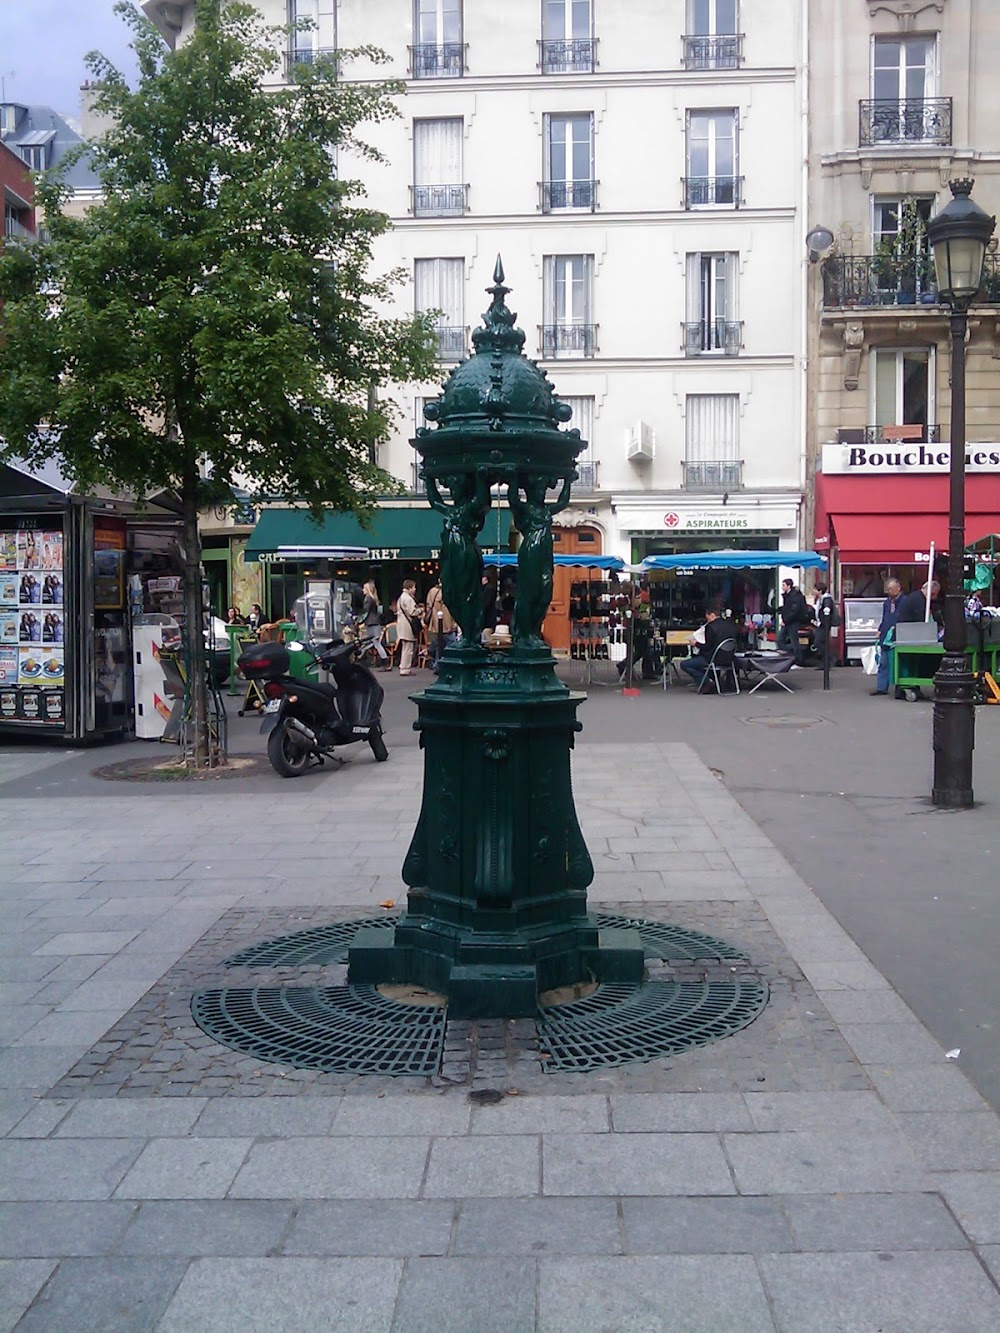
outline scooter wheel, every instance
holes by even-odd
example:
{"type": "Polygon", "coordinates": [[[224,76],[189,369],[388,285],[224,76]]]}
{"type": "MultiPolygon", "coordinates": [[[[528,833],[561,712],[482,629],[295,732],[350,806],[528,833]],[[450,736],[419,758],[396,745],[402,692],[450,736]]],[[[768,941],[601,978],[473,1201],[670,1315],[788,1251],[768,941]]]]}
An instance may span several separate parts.
{"type": "Polygon", "coordinates": [[[388,757],[388,751],[381,732],[374,732],[370,735],[369,742],[375,760],[380,763],[386,761],[388,757]]]}
{"type": "Polygon", "coordinates": [[[309,760],[309,750],[303,745],[299,745],[289,732],[288,726],[282,723],[269,734],[267,745],[268,758],[275,771],[284,778],[291,778],[299,776],[306,770],[309,760]]]}

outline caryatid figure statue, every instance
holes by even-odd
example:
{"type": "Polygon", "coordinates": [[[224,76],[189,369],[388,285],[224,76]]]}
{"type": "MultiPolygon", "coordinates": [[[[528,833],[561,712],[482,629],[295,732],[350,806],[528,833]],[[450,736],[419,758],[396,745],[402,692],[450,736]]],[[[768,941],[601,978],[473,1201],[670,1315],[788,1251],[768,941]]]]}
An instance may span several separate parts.
{"type": "Polygon", "coordinates": [[[483,559],[477,540],[491,506],[490,482],[486,471],[480,468],[473,474],[458,474],[442,478],[450,491],[452,503],[445,502],[435,479],[428,475],[426,482],[428,501],[444,520],[440,566],[443,602],[461,629],[464,644],[480,644],[483,621],[483,600],[482,593],[483,559]]]}
{"type": "Polygon", "coordinates": [[[558,497],[554,503],[546,503],[546,492],[558,483],[559,478],[514,472],[508,488],[508,502],[514,522],[522,538],[518,553],[518,574],[516,598],[512,621],[512,632],[515,643],[536,647],[545,647],[541,634],[541,627],[552,599],[553,589],[553,549],[552,524],[554,515],[567,507],[570,498],[571,480],[565,478],[558,497]]]}

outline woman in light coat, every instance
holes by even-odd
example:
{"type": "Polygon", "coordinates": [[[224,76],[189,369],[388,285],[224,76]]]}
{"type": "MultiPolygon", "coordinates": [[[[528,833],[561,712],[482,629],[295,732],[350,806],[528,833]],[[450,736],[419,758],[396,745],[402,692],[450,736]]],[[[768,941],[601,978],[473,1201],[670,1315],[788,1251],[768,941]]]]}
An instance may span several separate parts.
{"type": "Polygon", "coordinates": [[[413,626],[412,619],[417,617],[417,605],[415,597],[416,585],[414,580],[404,580],[402,591],[397,602],[397,637],[401,644],[400,675],[411,675],[416,649],[417,633],[413,626]]]}

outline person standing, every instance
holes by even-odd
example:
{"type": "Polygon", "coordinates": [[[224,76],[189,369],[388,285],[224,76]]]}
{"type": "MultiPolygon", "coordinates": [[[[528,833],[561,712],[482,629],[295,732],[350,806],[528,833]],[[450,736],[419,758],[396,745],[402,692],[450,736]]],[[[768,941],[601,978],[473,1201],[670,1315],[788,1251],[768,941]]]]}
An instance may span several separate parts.
{"type": "Polygon", "coordinates": [[[799,639],[799,628],[812,623],[812,613],[801,590],[796,587],[792,579],[787,578],[782,581],[782,603],[781,614],[782,624],[778,636],[778,647],[792,652],[798,665],[802,665],[802,651],[799,639]]]}
{"type": "MultiPolygon", "coordinates": [[[[388,661],[388,654],[381,640],[382,633],[381,610],[376,583],[370,579],[363,586],[363,599],[361,612],[362,624],[365,638],[373,643],[377,655],[384,664],[388,661]]],[[[391,664],[382,667],[391,670],[391,664]]]]}
{"type": "MultiPolygon", "coordinates": [[[[929,593],[931,602],[936,601],[941,586],[934,580],[928,583],[924,583],[920,589],[914,589],[899,598],[897,624],[906,623],[924,623],[926,613],[929,593]]],[[[923,698],[922,691],[918,686],[895,690],[896,700],[917,701],[923,698]]]]}
{"type": "Polygon", "coordinates": [[[836,601],[829,591],[828,585],[824,582],[817,582],[814,589],[816,594],[814,606],[816,625],[814,644],[820,667],[824,666],[831,630],[840,624],[840,617],[836,601]]]}
{"type": "MultiPolygon", "coordinates": [[[[886,595],[878,632],[879,658],[876,686],[871,692],[872,696],[887,695],[892,673],[892,663],[894,648],[895,627],[899,620],[902,598],[901,584],[898,579],[892,578],[887,581],[885,588],[886,595]]],[[[896,690],[896,698],[904,698],[903,690],[896,690]]]]}
{"type": "Polygon", "coordinates": [[[403,587],[397,602],[397,637],[401,644],[400,675],[405,676],[412,673],[419,630],[419,621],[415,596],[416,586],[414,580],[408,579],[403,581],[403,587]]]}
{"type": "Polygon", "coordinates": [[[438,674],[440,655],[448,645],[456,641],[456,623],[444,602],[439,578],[427,593],[426,602],[425,621],[429,637],[429,663],[434,674],[438,674]]]}

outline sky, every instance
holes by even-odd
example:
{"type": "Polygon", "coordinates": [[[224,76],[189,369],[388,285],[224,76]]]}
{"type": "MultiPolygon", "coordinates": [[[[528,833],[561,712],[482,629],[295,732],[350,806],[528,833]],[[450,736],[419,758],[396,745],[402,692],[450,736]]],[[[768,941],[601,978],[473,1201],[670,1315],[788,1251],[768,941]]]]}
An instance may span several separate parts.
{"type": "Polygon", "coordinates": [[[51,107],[63,115],[79,116],[79,87],[89,75],[83,61],[86,53],[97,48],[130,77],[136,68],[129,48],[130,28],[114,12],[115,0],[0,0],[0,82],[6,100],[51,107]]]}

